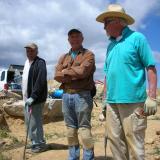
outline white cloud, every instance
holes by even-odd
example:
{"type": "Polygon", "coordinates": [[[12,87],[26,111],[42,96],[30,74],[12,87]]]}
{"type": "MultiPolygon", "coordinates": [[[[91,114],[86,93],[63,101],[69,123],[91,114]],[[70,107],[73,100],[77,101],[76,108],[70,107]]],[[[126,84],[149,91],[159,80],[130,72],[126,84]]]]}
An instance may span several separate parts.
{"type": "MultiPolygon", "coordinates": [[[[83,0],[79,1],[71,0],[44,0],[46,1],[38,0],[1,0],[0,3],[1,8],[0,11],[0,66],[6,66],[10,64],[16,63],[23,64],[25,59],[25,54],[24,45],[29,42],[36,42],[39,47],[39,55],[46,59],[49,77],[52,77],[54,69],[55,64],[62,53],[66,53],[70,47],[67,41],[67,33],[69,29],[74,28],[79,28],[83,32],[85,40],[84,41],[84,47],[85,47],[91,50],[95,53],[97,69],[96,76],[102,77],[103,73],[103,67],[108,40],[103,29],[103,25],[96,22],[95,19],[98,14],[106,10],[107,5],[110,1],[100,0],[83,0]]],[[[145,0],[135,0],[131,2],[130,0],[118,0],[117,2],[123,4],[128,14],[132,15],[136,20],[136,24],[132,27],[135,29],[141,28],[145,28],[144,20],[149,13],[159,4],[159,0],[154,0],[147,2],[147,4],[145,0]]]]}
{"type": "Polygon", "coordinates": [[[134,23],[133,28],[137,29],[140,28],[144,28],[145,24],[144,23],[144,19],[151,13],[158,12],[158,7],[157,7],[159,4],[159,0],[145,1],[147,0],[135,0],[131,2],[130,0],[117,0],[117,2],[123,5],[126,11],[126,13],[133,17],[135,20],[135,25],[134,23]]]}

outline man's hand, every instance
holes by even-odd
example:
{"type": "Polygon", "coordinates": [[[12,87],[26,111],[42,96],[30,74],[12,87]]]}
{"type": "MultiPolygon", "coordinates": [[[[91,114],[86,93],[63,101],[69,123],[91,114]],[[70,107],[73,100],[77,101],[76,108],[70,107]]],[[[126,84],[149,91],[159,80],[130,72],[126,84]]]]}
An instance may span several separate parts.
{"type": "Polygon", "coordinates": [[[157,111],[157,104],[158,106],[157,101],[158,100],[154,99],[150,98],[152,97],[147,97],[147,98],[144,105],[144,114],[147,116],[154,115],[157,111]]]}
{"type": "Polygon", "coordinates": [[[67,67],[66,69],[63,69],[62,72],[64,75],[67,75],[68,71],[67,67]]]}
{"type": "Polygon", "coordinates": [[[30,106],[31,106],[34,101],[35,100],[31,97],[27,99],[25,103],[25,105],[30,106]]]}
{"type": "Polygon", "coordinates": [[[62,80],[62,83],[67,83],[72,81],[70,80],[72,80],[70,76],[67,75],[66,74],[62,80]]]}

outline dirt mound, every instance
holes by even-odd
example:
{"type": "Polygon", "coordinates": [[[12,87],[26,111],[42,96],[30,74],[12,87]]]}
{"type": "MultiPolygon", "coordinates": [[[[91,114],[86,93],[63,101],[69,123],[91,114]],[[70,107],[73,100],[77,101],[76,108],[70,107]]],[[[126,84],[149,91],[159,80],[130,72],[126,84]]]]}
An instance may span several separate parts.
{"type": "MultiPolygon", "coordinates": [[[[4,114],[3,122],[5,119],[5,127],[0,129],[0,160],[3,155],[3,159],[7,159],[18,160],[22,160],[23,153],[24,147],[25,135],[26,137],[24,120],[17,117],[8,116],[8,115],[4,114]]],[[[46,141],[50,148],[45,152],[38,154],[32,154],[28,149],[26,155],[28,160],[48,160],[52,159],[57,160],[62,160],[67,159],[68,152],[67,150],[66,129],[64,121],[62,120],[53,121],[49,123],[44,123],[44,129],[45,137],[46,141]]],[[[156,160],[160,159],[160,105],[158,111],[155,116],[148,117],[148,126],[146,132],[145,146],[146,152],[146,160],[156,160]]],[[[104,153],[104,128],[105,122],[100,122],[98,118],[101,111],[102,104],[98,99],[97,103],[99,107],[94,106],[92,116],[92,133],[94,138],[95,144],[95,160],[105,160],[104,153]]],[[[108,159],[112,160],[113,158],[111,152],[107,146],[107,155],[108,159]]],[[[0,106],[7,101],[5,100],[0,100],[0,106]]],[[[50,118],[54,118],[51,115],[50,118]]],[[[82,158],[82,151],[81,156],[82,158]]]]}

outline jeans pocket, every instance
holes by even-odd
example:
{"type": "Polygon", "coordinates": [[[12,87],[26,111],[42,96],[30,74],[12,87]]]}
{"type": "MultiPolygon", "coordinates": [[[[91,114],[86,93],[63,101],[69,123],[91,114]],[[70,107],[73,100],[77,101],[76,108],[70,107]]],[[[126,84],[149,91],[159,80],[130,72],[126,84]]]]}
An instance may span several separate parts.
{"type": "Polygon", "coordinates": [[[132,116],[133,132],[138,132],[146,129],[147,127],[147,118],[145,117],[142,118],[135,113],[133,113],[132,116]]]}
{"type": "Polygon", "coordinates": [[[90,94],[90,92],[83,92],[79,94],[79,103],[83,105],[85,105],[91,109],[93,108],[93,100],[90,94]]]}

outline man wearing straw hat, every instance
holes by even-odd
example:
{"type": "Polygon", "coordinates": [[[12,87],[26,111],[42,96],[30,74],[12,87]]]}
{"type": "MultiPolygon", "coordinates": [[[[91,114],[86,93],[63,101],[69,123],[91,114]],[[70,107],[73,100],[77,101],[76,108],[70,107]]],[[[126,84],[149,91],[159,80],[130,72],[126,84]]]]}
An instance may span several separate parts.
{"type": "Polygon", "coordinates": [[[157,84],[157,78],[154,59],[152,55],[151,50],[146,39],[144,35],[138,32],[133,31],[127,26],[134,23],[134,19],[125,12],[121,5],[117,4],[110,4],[107,9],[107,11],[99,15],[96,19],[99,22],[103,23],[107,34],[109,36],[110,44],[108,45],[104,69],[105,70],[107,90],[106,92],[107,112],[107,133],[111,150],[113,154],[114,159],[119,160],[130,160],[128,159],[144,160],[145,156],[144,150],[144,146],[145,130],[147,126],[147,116],[156,114],[157,108],[156,90],[157,84]],[[148,96],[146,93],[146,72],[148,79],[148,96]]]}

